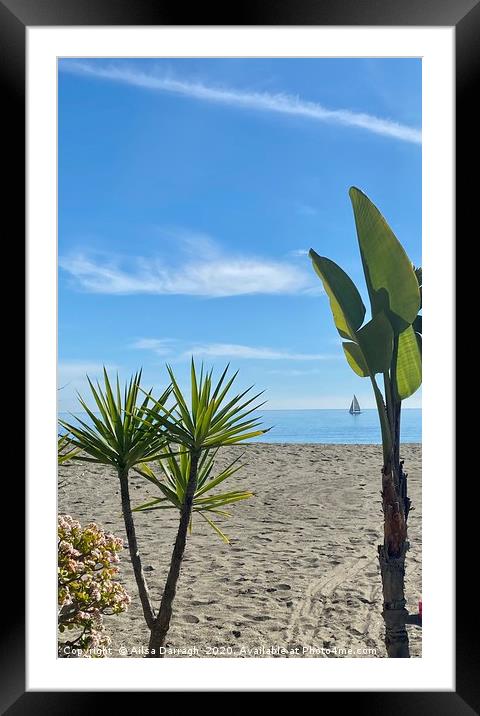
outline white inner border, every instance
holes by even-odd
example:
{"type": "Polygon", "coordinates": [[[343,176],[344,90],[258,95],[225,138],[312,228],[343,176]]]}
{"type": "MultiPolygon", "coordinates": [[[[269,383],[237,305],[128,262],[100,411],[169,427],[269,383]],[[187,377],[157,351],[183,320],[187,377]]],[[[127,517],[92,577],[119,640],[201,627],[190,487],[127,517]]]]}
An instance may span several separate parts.
{"type": "Polygon", "coordinates": [[[453,571],[453,261],[454,229],[453,172],[454,28],[251,27],[27,28],[27,266],[28,354],[27,363],[28,405],[27,490],[27,690],[183,690],[242,690],[454,690],[453,571]],[[423,57],[423,241],[424,304],[423,461],[423,658],[406,660],[329,658],[281,659],[56,659],[56,586],[55,569],[56,541],[56,300],[57,278],[56,211],[57,57],[293,56],[298,57],[423,57]],[[442,543],[441,566],[437,548],[442,543]],[[439,340],[442,350],[438,361],[439,340]]]}

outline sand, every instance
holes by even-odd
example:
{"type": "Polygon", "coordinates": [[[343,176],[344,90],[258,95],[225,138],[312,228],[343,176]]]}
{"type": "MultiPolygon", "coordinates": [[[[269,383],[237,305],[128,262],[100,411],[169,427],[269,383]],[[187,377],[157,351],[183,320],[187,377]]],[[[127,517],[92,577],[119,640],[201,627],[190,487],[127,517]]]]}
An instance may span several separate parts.
{"type": "MultiPolygon", "coordinates": [[[[232,517],[222,522],[222,528],[231,539],[231,546],[222,542],[201,517],[196,517],[188,542],[167,642],[170,657],[198,657],[362,658],[386,657],[383,635],[381,580],[376,555],[382,532],[380,485],[381,448],[377,445],[257,444],[225,448],[219,454],[219,466],[244,452],[245,469],[228,479],[230,489],[251,489],[256,496],[231,507],[232,517]]],[[[86,523],[92,520],[117,535],[125,537],[116,472],[98,464],[72,463],[59,467],[58,510],[86,523]]],[[[178,519],[174,510],[136,514],[137,536],[145,570],[153,598],[158,607],[175,537],[178,519]]],[[[416,612],[421,593],[421,445],[404,445],[402,450],[414,510],[409,515],[410,550],[407,556],[406,593],[409,611],[416,612]]],[[[148,642],[148,631],[145,625],[126,549],[121,555],[121,579],[133,600],[128,612],[106,619],[113,658],[140,657],[148,642]]],[[[131,491],[133,506],[157,496],[154,486],[132,472],[131,491]]],[[[421,657],[421,627],[408,626],[412,656],[421,657]]]]}

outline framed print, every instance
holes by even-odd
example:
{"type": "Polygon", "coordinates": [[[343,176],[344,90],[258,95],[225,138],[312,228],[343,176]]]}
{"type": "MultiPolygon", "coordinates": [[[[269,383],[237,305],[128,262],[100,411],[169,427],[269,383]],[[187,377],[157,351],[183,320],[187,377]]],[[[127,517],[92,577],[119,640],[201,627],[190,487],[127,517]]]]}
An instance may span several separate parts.
{"type": "MultiPolygon", "coordinates": [[[[454,543],[461,544],[473,499],[453,513],[454,494],[454,225],[466,215],[472,187],[454,166],[469,154],[476,135],[470,104],[478,61],[479,6],[475,3],[433,4],[307,3],[212,15],[207,8],[184,19],[166,4],[152,12],[149,3],[41,4],[0,0],[11,176],[8,202],[26,216],[26,610],[18,601],[7,621],[2,652],[2,708],[7,714],[89,709],[109,691],[288,691],[355,692],[356,709],[467,714],[479,708],[468,608],[455,615],[454,584],[464,605],[470,592],[454,562],[454,543]]],[[[6,504],[19,501],[18,484],[6,504]]]]}

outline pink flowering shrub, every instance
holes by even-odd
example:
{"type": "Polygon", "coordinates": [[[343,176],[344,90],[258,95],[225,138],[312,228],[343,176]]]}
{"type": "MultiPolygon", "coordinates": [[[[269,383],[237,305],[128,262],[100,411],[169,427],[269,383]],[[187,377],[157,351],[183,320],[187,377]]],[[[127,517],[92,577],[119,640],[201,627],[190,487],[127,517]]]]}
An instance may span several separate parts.
{"type": "Polygon", "coordinates": [[[82,528],[79,522],[68,515],[60,515],[58,519],[58,625],[60,633],[71,632],[72,639],[59,643],[59,655],[66,657],[75,656],[90,657],[104,656],[111,639],[105,633],[103,615],[117,614],[126,610],[131,600],[124,588],[117,580],[119,558],[118,554],[123,548],[123,540],[103,531],[97,524],[91,522],[82,528]]]}

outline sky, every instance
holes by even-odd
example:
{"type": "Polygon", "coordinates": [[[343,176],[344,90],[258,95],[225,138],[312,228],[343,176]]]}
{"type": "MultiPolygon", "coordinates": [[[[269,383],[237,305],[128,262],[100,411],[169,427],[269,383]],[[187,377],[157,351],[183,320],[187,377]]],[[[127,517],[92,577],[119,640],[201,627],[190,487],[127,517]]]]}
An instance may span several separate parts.
{"type": "MultiPolygon", "coordinates": [[[[363,408],[375,407],[369,380],[357,377],[346,363],[327,299],[307,255],[309,247],[337,262],[352,277],[368,305],[348,190],[353,184],[366,193],[379,208],[416,265],[421,265],[421,60],[411,59],[63,59],[59,61],[58,94],[58,247],[59,411],[77,410],[76,390],[87,395],[85,373],[96,379],[104,365],[123,379],[142,366],[145,386],[159,389],[167,384],[165,363],[171,364],[182,386],[187,387],[190,356],[220,371],[228,362],[239,371],[238,388],[253,384],[264,393],[269,409],[348,408],[354,392],[363,408]]],[[[405,402],[405,407],[420,407],[421,392],[405,402]]]]}

